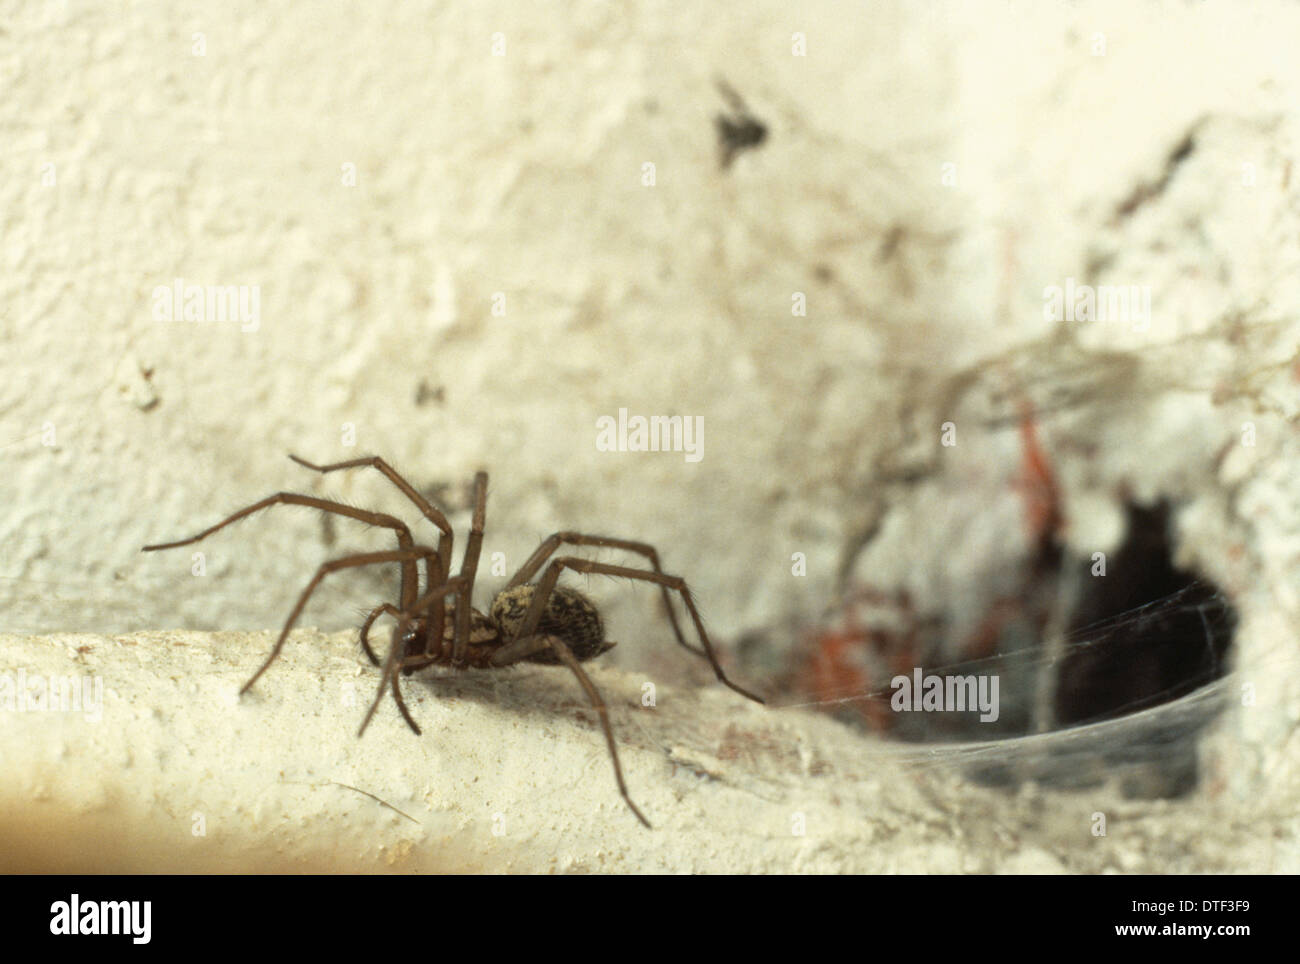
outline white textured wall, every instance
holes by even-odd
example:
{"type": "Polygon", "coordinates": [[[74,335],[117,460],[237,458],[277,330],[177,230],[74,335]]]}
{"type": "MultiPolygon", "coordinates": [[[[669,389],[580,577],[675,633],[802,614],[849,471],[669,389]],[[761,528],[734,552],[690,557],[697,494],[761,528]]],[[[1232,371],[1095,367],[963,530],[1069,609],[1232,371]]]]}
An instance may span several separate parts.
{"type": "MultiPolygon", "coordinates": [[[[1180,499],[1183,548],[1244,606],[1241,658],[1268,694],[1259,710],[1235,722],[1264,756],[1281,750],[1300,704],[1294,670],[1300,549],[1297,417],[1300,212],[1294,50],[1300,13],[1292,4],[738,4],[728,8],[680,3],[1,3],[0,334],[6,377],[0,380],[0,625],[11,630],[274,627],[318,561],[345,548],[388,544],[340,521],[331,546],[313,513],[279,508],[208,543],[205,578],[192,578],[187,552],[141,557],[139,545],[188,534],[255,498],[283,488],[319,492],[416,516],[367,474],[319,481],[284,458],[289,450],[320,461],[376,453],[455,501],[474,468],[493,472],[487,548],[515,564],[548,531],[571,527],[649,539],[694,586],[719,638],[813,619],[830,601],[846,541],[887,507],[892,516],[858,573],[946,601],[974,592],[971,577],[1023,552],[1022,508],[1010,483],[1021,451],[1014,427],[988,428],[1027,400],[1040,410],[1069,404],[1042,428],[1065,489],[1073,547],[1113,545],[1118,487],[1180,499]],[[1096,282],[1152,287],[1152,326],[1066,329],[1042,320],[1042,288],[1089,272],[1096,282]],[[635,413],[704,416],[704,459],[597,452],[594,420],[623,406],[635,413]],[[194,283],[261,286],[259,328],[152,320],[150,292],[178,277],[194,283]],[[769,142],[721,172],[712,124],[722,76],[770,127],[769,142]],[[1196,148],[1162,181],[1169,152],[1192,130],[1196,148]],[[956,451],[935,444],[946,419],[963,433],[956,451]],[[1115,212],[1145,184],[1152,197],[1123,218],[1115,212]],[[791,552],[808,554],[807,578],[790,576],[791,552]],[[794,291],[808,294],[808,317],[791,317],[794,291]],[[1243,422],[1256,424],[1257,447],[1239,445],[1243,422]],[[791,56],[793,33],[807,34],[807,57],[791,56]],[[656,164],[656,185],[642,186],[643,163],[656,164]]],[[[305,621],[339,629],[387,584],[362,581],[325,597],[305,621]]],[[[620,637],[652,594],[597,583],[620,637]]],[[[661,631],[616,657],[639,668],[680,663],[661,631]]]]}
{"type": "MultiPolygon", "coordinates": [[[[488,547],[515,563],[549,530],[572,527],[648,538],[693,582],[722,634],[825,602],[844,497],[833,472],[847,437],[871,421],[885,385],[870,373],[896,319],[884,315],[897,281],[872,258],[891,219],[934,206],[932,166],[890,153],[915,126],[932,124],[951,82],[943,31],[933,36],[935,64],[911,78],[886,71],[901,29],[888,8],[848,17],[832,5],[791,20],[781,4],[741,5],[729,16],[666,4],[362,4],[102,5],[17,5],[7,41],[4,340],[13,375],[2,384],[8,510],[0,544],[15,594],[52,584],[100,602],[81,624],[111,608],[115,625],[264,626],[280,618],[287,596],[326,553],[317,518],[282,508],[207,545],[208,579],[194,583],[187,553],[140,559],[140,544],[184,535],[267,492],[323,487],[283,456],[291,450],[321,461],[377,452],[425,486],[461,484],[480,465],[494,473],[488,547]],[[619,410],[704,417],[704,458],[597,452],[596,418],[619,410]],[[196,284],[260,285],[260,326],[153,321],[151,292],[179,277],[196,284]],[[724,107],[713,78],[724,75],[772,128],[770,145],[720,172],[712,116],[724,107]],[[792,584],[787,559],[796,546],[815,558],[811,579],[792,584]],[[811,31],[812,56],[791,56],[793,30],[811,31]],[[810,317],[791,318],[793,291],[810,294],[810,317]],[[656,164],[656,185],[641,185],[644,162],[656,164]],[[490,314],[494,293],[505,293],[505,317],[490,314]],[[356,447],[342,445],[343,424],[356,426],[356,447]],[[505,35],[505,56],[491,56],[494,32],[505,35]],[[356,187],[343,185],[343,164],[356,165],[356,187]],[[42,446],[47,421],[58,444],[42,446]]],[[[351,501],[408,509],[365,473],[322,486],[351,501]]],[[[27,602],[19,628],[67,628],[73,601],[61,613],[27,602]]],[[[914,290],[918,304],[897,309],[919,325],[934,297],[914,290]]],[[[337,525],[343,545],[364,544],[354,525],[337,525]]],[[[929,336],[917,330],[904,341],[918,355],[929,336]]],[[[908,267],[911,286],[922,286],[928,265],[908,267]]],[[[321,622],[349,620],[322,607],[321,622]]]]}

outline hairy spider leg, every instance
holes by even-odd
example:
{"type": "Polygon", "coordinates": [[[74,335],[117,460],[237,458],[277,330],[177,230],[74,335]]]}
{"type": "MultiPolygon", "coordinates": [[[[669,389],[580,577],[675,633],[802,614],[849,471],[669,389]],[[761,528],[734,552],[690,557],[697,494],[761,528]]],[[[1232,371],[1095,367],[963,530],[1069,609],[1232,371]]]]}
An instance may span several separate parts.
{"type": "Polygon", "coordinates": [[[377,667],[381,665],[380,661],[369,644],[368,635],[370,629],[376,619],[383,614],[389,614],[395,617],[399,616],[401,611],[390,603],[383,603],[372,610],[367,616],[360,629],[360,644],[373,665],[377,667]]]}
{"type": "MultiPolygon", "coordinates": [[[[166,543],[143,546],[141,551],[146,552],[165,550],[196,543],[225,527],[262,509],[278,504],[301,505],[352,518],[371,525],[394,529],[400,550],[411,550],[414,544],[409,528],[401,520],[386,514],[360,509],[341,503],[310,496],[281,492],[247,506],[218,523],[189,538],[166,543]]],[[[403,561],[401,569],[400,603],[404,607],[410,605],[418,595],[418,568],[412,556],[410,561],[403,561]]]]}
{"type": "MultiPolygon", "coordinates": [[[[663,575],[656,549],[647,543],[569,531],[561,531],[553,534],[543,541],[531,556],[507,583],[504,588],[508,589],[531,581],[547,560],[563,545],[607,547],[621,549],[641,554],[648,559],[654,572],[663,575]]],[[[688,643],[685,639],[679,624],[667,585],[661,584],[662,600],[677,641],[683,648],[700,657],[706,657],[704,651],[688,643]]]]}
{"type": "Polygon", "coordinates": [[[648,828],[652,828],[650,822],[632,800],[623,775],[607,707],[598,690],[569,647],[557,637],[545,635],[520,636],[494,653],[490,661],[493,666],[505,666],[518,662],[547,649],[551,650],[565,666],[571,670],[586,693],[594,709],[598,713],[606,740],[619,790],[624,800],[641,823],[648,828]]]}
{"type": "MultiPolygon", "coordinates": [[[[383,666],[378,690],[359,728],[358,736],[364,734],[388,686],[392,684],[395,701],[410,728],[418,735],[422,733],[406,706],[400,690],[399,673],[409,661],[404,659],[404,641],[409,621],[439,603],[445,602],[445,597],[454,593],[458,595],[463,594],[466,581],[464,575],[457,575],[422,595],[410,610],[397,613],[387,657],[383,666]]],[[[427,657],[418,657],[416,661],[422,666],[430,665],[434,660],[427,657]]]]}
{"type": "Polygon", "coordinates": [[[391,562],[403,562],[425,559],[426,566],[436,563],[441,567],[441,561],[436,550],[430,547],[415,546],[405,549],[356,554],[323,563],[305,588],[287,620],[273,649],[261,666],[239,691],[241,696],[248,691],[278,656],[288,635],[304,608],[310,596],[326,575],[344,569],[391,562]]]}
{"type": "MultiPolygon", "coordinates": [[[[477,472],[475,478],[474,508],[470,533],[467,543],[460,574],[466,578],[457,603],[451,656],[453,665],[463,664],[468,646],[472,609],[472,597],[481,550],[485,521],[486,494],[488,477],[486,472],[477,472]]],[[[428,621],[424,645],[425,660],[403,663],[411,671],[430,665],[443,657],[441,628],[435,636],[437,618],[428,621]]],[[[361,629],[361,644],[374,665],[381,665],[368,642],[368,633],[374,621],[383,613],[398,616],[398,610],[387,603],[371,611],[361,629]]],[[[443,598],[439,597],[435,605],[435,614],[443,598]]]]}
{"type": "MultiPolygon", "coordinates": [[[[322,474],[359,467],[374,467],[399,489],[408,500],[414,504],[424,517],[440,530],[438,550],[443,566],[438,574],[426,571],[426,588],[447,580],[450,576],[451,555],[454,538],[452,529],[445,515],[425,498],[382,457],[371,456],[322,465],[315,464],[289,452],[289,458],[299,465],[322,474]]],[[[432,614],[426,637],[426,647],[431,640],[441,644],[445,615],[441,599],[432,614]]],[[[384,610],[380,607],[366,619],[361,639],[362,645],[373,662],[379,664],[369,644],[366,633],[370,625],[384,610]]],[[[407,596],[404,591],[401,601],[402,608],[410,606],[418,592],[418,588],[407,596]]]]}
{"type": "Polygon", "coordinates": [[[765,700],[731,681],[720,666],[687,584],[681,577],[592,561],[575,557],[559,557],[552,561],[541,578],[515,638],[523,638],[535,633],[550,596],[562,571],[566,569],[589,574],[603,574],[656,583],[679,593],[691,618],[704,649],[705,655],[712,667],[718,680],[736,692],[760,704],[765,700]]]}
{"type": "MultiPolygon", "coordinates": [[[[480,471],[475,474],[474,487],[474,507],[470,531],[460,574],[466,580],[456,605],[456,619],[452,653],[453,666],[464,663],[468,648],[471,622],[472,597],[484,532],[488,476],[486,472],[480,471]]],[[[441,647],[442,640],[440,635],[435,642],[441,647]]]]}

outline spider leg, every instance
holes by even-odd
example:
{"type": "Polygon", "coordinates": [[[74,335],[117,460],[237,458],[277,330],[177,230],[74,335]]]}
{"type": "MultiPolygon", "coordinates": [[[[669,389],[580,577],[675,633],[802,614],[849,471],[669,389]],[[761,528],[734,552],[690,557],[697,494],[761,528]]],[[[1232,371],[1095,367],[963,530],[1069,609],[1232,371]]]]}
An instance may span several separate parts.
{"type": "Polygon", "coordinates": [[[401,670],[407,667],[420,668],[434,662],[430,659],[403,660],[403,650],[407,627],[411,619],[445,601],[447,595],[464,592],[465,576],[456,576],[425,593],[410,610],[397,613],[388,654],[383,666],[376,695],[365,715],[358,731],[358,737],[364,733],[374,715],[389,685],[393,687],[394,698],[407,723],[418,736],[422,732],[411,716],[401,695],[399,678],[401,670]]]}
{"type": "MultiPolygon", "coordinates": [[[[323,474],[358,467],[374,467],[395,485],[440,532],[438,551],[445,565],[436,581],[431,573],[427,578],[427,584],[430,588],[438,581],[446,581],[450,576],[451,555],[453,533],[446,516],[426,499],[385,460],[377,456],[364,457],[325,465],[318,465],[290,453],[290,459],[302,466],[323,474]]],[[[475,491],[474,530],[471,534],[461,572],[470,571],[470,583],[465,595],[472,595],[473,578],[481,546],[486,494],[487,474],[480,471],[475,478],[475,491]],[[473,532],[478,531],[477,541],[473,532]]],[[[432,645],[441,646],[444,621],[444,616],[440,607],[435,607],[426,638],[426,654],[432,645]]],[[[463,619],[458,618],[453,652],[456,660],[462,660],[467,642],[459,642],[468,639],[469,619],[467,599],[463,619]]],[[[403,605],[409,604],[410,599],[403,598],[403,605]]]]}
{"type": "Polygon", "coordinates": [[[397,617],[401,611],[390,604],[386,603],[377,607],[370,612],[361,627],[359,635],[361,645],[373,665],[377,667],[381,665],[380,661],[369,644],[368,635],[370,628],[378,617],[386,613],[397,617]]]}
{"type": "Polygon", "coordinates": [[[558,557],[550,563],[538,584],[529,607],[517,632],[518,639],[535,633],[547,603],[562,571],[566,569],[587,574],[602,574],[655,583],[677,592],[683,601],[703,645],[705,654],[718,680],[736,692],[758,703],[765,703],[764,699],[736,684],[727,677],[718,661],[687,584],[681,577],[627,567],[607,564],[575,557],[558,557]]]}
{"type": "Polygon", "coordinates": [[[607,707],[598,690],[568,646],[555,636],[519,636],[497,651],[491,659],[492,666],[502,666],[519,661],[549,648],[576,677],[599,716],[609,751],[619,791],[630,809],[645,827],[651,828],[651,824],[630,797],[623,775],[607,707]]]}
{"type": "Polygon", "coordinates": [[[324,465],[318,465],[290,453],[289,458],[301,466],[323,474],[356,467],[374,467],[387,477],[419,510],[432,523],[444,534],[450,537],[452,533],[451,527],[444,514],[431,504],[382,458],[377,456],[365,457],[324,465]]]}
{"type": "MultiPolygon", "coordinates": [[[[482,545],[485,517],[487,475],[484,471],[475,475],[475,500],[471,528],[459,576],[460,591],[457,597],[451,659],[452,665],[462,665],[468,648],[472,609],[472,595],[482,545]]],[[[429,622],[424,648],[425,658],[404,661],[402,669],[409,672],[428,666],[437,661],[443,645],[441,617],[445,593],[427,593],[412,608],[412,615],[417,615],[427,607],[435,610],[435,619],[429,622]]]]}
{"type": "MultiPolygon", "coordinates": [[[[463,663],[468,649],[473,588],[480,555],[485,523],[486,493],[488,477],[486,472],[480,471],[475,474],[474,508],[470,531],[461,568],[460,577],[465,580],[456,605],[452,660],[454,666],[463,663]]],[[[430,651],[429,643],[426,643],[426,652],[430,651]]],[[[439,637],[436,644],[441,645],[442,641],[439,637]]]]}
{"type": "MultiPolygon", "coordinates": [[[[384,663],[379,691],[368,710],[357,736],[363,734],[381,699],[391,678],[394,700],[407,724],[417,736],[423,734],[409,710],[401,693],[397,675],[393,670],[394,665],[400,662],[396,654],[402,646],[407,619],[402,612],[394,609],[393,613],[397,619],[397,624],[394,628],[389,654],[384,663]]],[[[375,659],[375,665],[381,665],[375,659]]]]}
{"type": "MultiPolygon", "coordinates": [[[[409,529],[401,520],[385,514],[360,509],[338,502],[292,493],[280,492],[245,507],[218,523],[189,538],[166,543],[143,546],[141,551],[150,552],[180,547],[198,542],[225,527],[262,509],[279,504],[300,505],[318,509],[325,512],[349,517],[368,524],[393,529],[397,537],[400,551],[412,550],[414,543],[409,529]]],[[[418,592],[418,569],[414,563],[418,556],[407,555],[402,562],[400,601],[403,606],[411,604],[418,592]]]]}
{"type": "MultiPolygon", "coordinates": [[[[647,557],[654,572],[663,575],[656,549],[651,544],[640,542],[562,530],[545,539],[503,588],[508,589],[531,581],[548,559],[563,545],[609,547],[634,552],[647,557]]],[[[679,645],[698,656],[706,657],[705,652],[686,641],[680,627],[667,585],[661,584],[663,603],[679,645]]]]}
{"type": "Polygon", "coordinates": [[[436,562],[441,568],[441,562],[436,551],[430,547],[415,546],[405,549],[356,554],[323,563],[304,590],[289,616],[271,652],[261,666],[240,690],[240,696],[248,691],[278,656],[290,631],[296,622],[311,595],[326,575],[340,570],[388,562],[405,562],[423,558],[428,565],[436,562]]]}
{"type": "MultiPolygon", "coordinates": [[[[438,548],[446,566],[450,567],[450,553],[453,534],[451,526],[443,513],[435,507],[381,457],[375,456],[365,457],[324,465],[316,464],[290,453],[289,458],[299,465],[322,474],[358,467],[374,467],[386,477],[414,504],[424,517],[440,530],[440,538],[438,548]]],[[[448,575],[444,571],[442,579],[448,575]]]]}
{"type": "MultiPolygon", "coordinates": [[[[408,725],[417,736],[422,735],[422,731],[411,714],[402,695],[400,684],[400,660],[396,660],[391,673],[391,677],[386,676],[385,679],[391,679],[393,698],[401,714],[408,725]]],[[[398,651],[401,646],[405,627],[400,625],[394,627],[394,639],[390,649],[390,655],[398,651]]],[[[373,713],[369,712],[358,734],[360,736],[373,713]]],[[[382,698],[382,686],[377,700],[382,698]]],[[[399,615],[399,624],[403,621],[399,615]]]]}
{"type": "Polygon", "coordinates": [[[390,682],[394,686],[395,699],[408,725],[416,735],[421,735],[422,731],[410,714],[400,693],[397,671],[400,660],[398,655],[403,646],[403,640],[409,619],[405,613],[399,612],[392,633],[388,654],[383,665],[378,690],[368,709],[358,730],[358,737],[363,735],[379,705],[390,682]]]}

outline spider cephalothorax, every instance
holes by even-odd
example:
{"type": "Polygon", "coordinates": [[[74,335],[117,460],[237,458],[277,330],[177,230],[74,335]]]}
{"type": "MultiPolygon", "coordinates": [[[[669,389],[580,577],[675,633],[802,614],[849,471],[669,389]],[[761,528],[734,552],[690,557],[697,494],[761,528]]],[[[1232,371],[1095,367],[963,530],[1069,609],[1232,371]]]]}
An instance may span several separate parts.
{"type": "MultiPolygon", "coordinates": [[[[430,618],[419,617],[409,621],[402,638],[403,665],[402,674],[408,675],[426,666],[441,663],[451,665],[457,627],[454,604],[446,612],[440,646],[432,650],[432,658],[425,658],[432,628],[430,618]]],[[[491,655],[500,647],[501,633],[488,616],[477,609],[471,609],[467,651],[464,660],[457,665],[482,668],[489,666],[491,655]]],[[[363,645],[369,652],[368,633],[372,620],[368,619],[362,630],[363,645]]],[[[378,658],[372,656],[372,662],[379,666],[378,658]]]]}
{"type": "Polygon", "coordinates": [[[473,516],[460,573],[452,576],[450,566],[453,532],[446,518],[380,457],[361,458],[328,465],[316,465],[291,455],[294,461],[321,474],[366,465],[383,472],[439,531],[437,548],[416,544],[408,527],[398,518],[315,497],[281,492],[253,504],[189,539],[143,547],[145,552],[192,544],[237,520],[275,504],[304,505],[395,531],[398,549],[349,555],[322,564],[299,598],[269,656],[240,692],[246,692],[275,660],[313,591],[328,573],[377,564],[401,564],[398,604],[383,603],[370,612],[361,629],[360,643],[373,664],[384,667],[378,691],[362,723],[363,733],[386,691],[391,691],[400,712],[416,734],[421,732],[403,700],[399,677],[429,666],[498,668],[521,662],[563,664],[574,674],[600,717],[621,795],[641,822],[650,825],[630,798],[623,778],[606,704],[580,664],[610,649],[597,607],[581,592],[556,583],[564,571],[620,577],[658,584],[678,645],[708,660],[720,682],[760,704],[763,700],[729,680],[719,664],[685,580],[662,572],[655,548],[647,543],[566,531],[548,537],[509,580],[485,614],[471,606],[483,536],[488,474],[480,472],[475,475],[473,516]],[[562,545],[601,547],[630,551],[645,558],[651,568],[643,569],[555,554],[562,545]],[[368,642],[369,628],[384,614],[395,619],[387,657],[382,663],[368,642]],[[676,593],[696,630],[702,649],[689,645],[683,636],[671,599],[676,593]]]}

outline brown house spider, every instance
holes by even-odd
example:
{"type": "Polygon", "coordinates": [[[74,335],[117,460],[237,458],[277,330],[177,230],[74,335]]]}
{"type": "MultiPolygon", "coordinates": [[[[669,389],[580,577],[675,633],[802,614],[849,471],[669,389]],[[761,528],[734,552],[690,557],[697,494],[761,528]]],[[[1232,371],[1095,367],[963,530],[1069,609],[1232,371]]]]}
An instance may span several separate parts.
{"type": "Polygon", "coordinates": [[[379,456],[319,466],[291,454],[294,462],[321,473],[366,466],[375,467],[393,483],[440,532],[437,549],[415,543],[407,526],[395,517],[316,497],[281,492],[248,506],[189,539],[143,547],[143,551],[157,551],[195,543],[238,520],[275,504],[304,505],[395,531],[398,549],[355,554],[324,562],[299,597],[268,657],[239,692],[246,693],[277,657],[310,596],[326,575],[345,569],[387,563],[401,563],[399,605],[383,603],[370,612],[361,628],[360,643],[374,666],[382,665],[367,638],[371,627],[382,614],[393,616],[395,623],[378,690],[359,728],[363,734],[389,686],[402,717],[416,734],[421,733],[402,697],[398,676],[431,666],[498,668],[521,662],[563,664],[574,674],[600,718],[621,796],[644,826],[651,825],[631,799],[623,778],[607,708],[600,694],[580,664],[609,650],[616,644],[606,640],[599,611],[583,593],[557,583],[563,570],[628,578],[658,584],[678,645],[708,660],[720,682],[759,704],[764,700],[729,680],[720,666],[684,579],[663,573],[655,548],[645,543],[567,531],[555,533],[542,542],[496,596],[486,614],[472,607],[472,596],[484,531],[487,473],[475,474],[472,523],[460,572],[453,577],[449,569],[454,534],[445,517],[379,456]],[[552,557],[562,545],[618,548],[639,554],[647,558],[651,569],[612,565],[571,556],[552,557]],[[671,591],[680,595],[704,649],[686,643],[671,603],[671,591]],[[420,591],[419,560],[425,562],[423,595],[420,591]],[[541,579],[532,581],[545,564],[541,579]]]}

